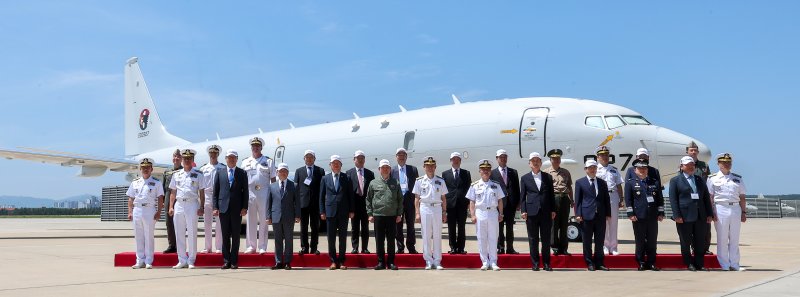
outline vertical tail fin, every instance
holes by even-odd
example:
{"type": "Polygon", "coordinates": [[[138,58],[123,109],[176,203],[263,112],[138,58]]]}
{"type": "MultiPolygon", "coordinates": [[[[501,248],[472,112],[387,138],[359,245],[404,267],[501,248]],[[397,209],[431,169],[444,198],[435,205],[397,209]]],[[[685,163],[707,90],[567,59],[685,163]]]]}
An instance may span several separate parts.
{"type": "Polygon", "coordinates": [[[125,117],[125,156],[133,156],[147,152],[165,148],[185,145],[189,143],[188,141],[175,136],[169,133],[163,125],[150,95],[139,66],[137,57],[132,57],[126,62],[125,69],[125,117]]]}

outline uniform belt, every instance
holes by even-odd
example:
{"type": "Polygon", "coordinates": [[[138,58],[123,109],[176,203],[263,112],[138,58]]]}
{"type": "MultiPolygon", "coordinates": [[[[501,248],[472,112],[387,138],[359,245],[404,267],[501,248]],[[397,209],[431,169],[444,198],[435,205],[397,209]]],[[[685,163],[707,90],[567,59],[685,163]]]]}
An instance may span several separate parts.
{"type": "Polygon", "coordinates": [[[176,198],[176,201],[181,202],[187,202],[198,201],[198,198],[176,198]]]}
{"type": "Polygon", "coordinates": [[[441,206],[441,203],[430,203],[424,202],[423,204],[431,207],[440,206],[441,206]]]}
{"type": "Polygon", "coordinates": [[[729,206],[733,205],[737,205],[740,203],[736,202],[715,202],[715,204],[724,205],[729,205],[729,206]]]}
{"type": "Polygon", "coordinates": [[[481,207],[478,209],[485,210],[493,210],[497,208],[495,207],[481,207]]]}
{"type": "Polygon", "coordinates": [[[153,207],[155,206],[154,203],[134,203],[133,205],[137,207],[153,207]]]}

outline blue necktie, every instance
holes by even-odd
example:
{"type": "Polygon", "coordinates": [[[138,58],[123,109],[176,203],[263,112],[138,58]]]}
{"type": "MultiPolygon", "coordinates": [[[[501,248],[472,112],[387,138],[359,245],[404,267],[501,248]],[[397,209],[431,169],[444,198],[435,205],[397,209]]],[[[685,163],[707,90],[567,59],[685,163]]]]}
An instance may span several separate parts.
{"type": "Polygon", "coordinates": [[[230,168],[229,171],[228,177],[229,183],[229,187],[231,187],[233,182],[234,176],[234,172],[233,168],[230,168]]]}
{"type": "Polygon", "coordinates": [[[697,193],[697,188],[695,184],[694,175],[691,176],[687,178],[687,179],[689,183],[691,188],[692,188],[692,193],[697,193]]]}
{"type": "MultiPolygon", "coordinates": [[[[407,184],[407,177],[405,173],[405,166],[400,166],[399,169],[399,174],[400,183],[403,184],[407,184]]],[[[407,191],[406,189],[402,190],[402,195],[405,195],[407,191]]]]}

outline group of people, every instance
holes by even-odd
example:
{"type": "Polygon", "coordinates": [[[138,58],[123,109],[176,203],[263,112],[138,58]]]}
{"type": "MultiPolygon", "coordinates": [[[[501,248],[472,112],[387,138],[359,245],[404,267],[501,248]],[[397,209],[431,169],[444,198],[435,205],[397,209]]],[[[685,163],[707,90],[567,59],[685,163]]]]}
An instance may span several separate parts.
{"type": "MultiPolygon", "coordinates": [[[[134,222],[137,261],[133,268],[151,268],[154,254],[154,226],[163,209],[167,209],[168,253],[178,253],[178,262],[173,268],[194,268],[197,251],[197,219],[204,215],[205,246],[201,253],[223,253],[224,269],[237,269],[242,216],[247,220],[245,253],[266,253],[270,224],[274,235],[275,269],[292,269],[294,224],[300,223],[300,254],[319,254],[319,230],[326,230],[331,270],[345,269],[348,226],[351,226],[350,254],[369,253],[369,223],[373,224],[376,242],[377,270],[396,270],[395,253],[419,254],[415,222],[421,225],[421,253],[428,269],[442,270],[442,226],[446,223],[448,227],[450,254],[465,254],[465,225],[468,217],[475,225],[482,270],[499,270],[497,254],[520,254],[513,248],[515,215],[519,211],[526,226],[532,269],[551,271],[550,254],[568,255],[567,227],[572,209],[582,229],[583,255],[588,270],[608,270],[604,263],[604,255],[619,255],[617,239],[618,208],[624,207],[633,226],[639,270],[660,270],[655,264],[658,223],[664,219],[664,199],[658,170],[648,165],[648,151],[642,147],[625,176],[609,162],[610,149],[603,145],[596,150],[596,158],[585,161],[585,176],[573,181],[570,172],[560,166],[563,152],[557,148],[546,153],[552,167],[542,169],[544,157],[536,151],[528,155],[530,171],[520,177],[518,171],[507,166],[508,154],[503,149],[496,151],[497,168],[488,160],[480,160],[477,165],[480,178],[473,181],[469,171],[461,167],[462,156],[457,152],[451,154],[449,168],[436,175],[437,160],[429,156],[424,158],[422,176],[417,167],[406,163],[408,155],[404,148],[397,149],[395,166],[385,159],[379,161],[378,174],[365,167],[365,152],[358,150],[353,155],[354,167],[343,173],[341,155],[330,156],[328,173],[316,164],[316,153],[310,149],[304,152],[304,166],[296,169],[293,180],[289,179],[289,166],[284,163],[274,165],[273,160],[262,154],[263,138],[250,138],[251,155],[240,162],[238,152],[227,149],[222,165],[218,160],[222,148],[216,145],[208,146],[209,164],[194,169],[195,150],[175,150],[172,170],[165,172],[163,183],[152,176],[153,160],[145,158],[140,161],[141,177],[133,181],[128,190],[129,219],[134,222]]],[[[723,269],[739,270],[738,235],[741,222],[745,221],[744,185],[741,176],[730,172],[732,157],[726,153],[716,157],[721,171],[708,177],[708,166],[697,158],[697,144],[687,145],[687,156],[681,159],[680,173],[670,181],[669,197],[681,244],[681,251],[688,270],[704,270],[703,259],[710,243],[710,223],[714,221],[717,231],[717,256],[723,269]]]]}

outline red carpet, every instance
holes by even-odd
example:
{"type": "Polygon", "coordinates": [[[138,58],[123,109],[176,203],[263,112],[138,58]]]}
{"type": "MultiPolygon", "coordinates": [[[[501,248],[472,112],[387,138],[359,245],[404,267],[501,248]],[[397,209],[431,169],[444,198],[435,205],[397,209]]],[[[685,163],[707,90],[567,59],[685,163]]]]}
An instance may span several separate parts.
{"type": "MultiPolygon", "coordinates": [[[[445,268],[462,269],[479,269],[481,265],[479,254],[471,254],[462,255],[443,254],[442,264],[445,268]]],[[[326,252],[319,255],[293,255],[292,266],[299,267],[326,268],[330,266],[330,262],[326,252]]],[[[239,267],[269,267],[275,265],[274,256],[271,252],[264,255],[239,253],[239,267]]],[[[505,254],[498,257],[498,264],[501,268],[518,269],[530,269],[532,264],[529,254],[509,255],[505,254]]],[[[551,256],[551,263],[553,268],[585,269],[586,265],[581,254],[574,254],[570,256],[551,256]]],[[[633,254],[622,254],[615,256],[605,256],[605,265],[611,269],[636,269],[638,265],[633,254]]],[[[376,254],[347,254],[346,266],[356,268],[371,268],[377,264],[376,254]]],[[[395,261],[396,265],[401,268],[423,268],[425,263],[421,254],[398,254],[395,261]]],[[[659,254],[655,265],[665,269],[685,269],[681,256],[677,254],[659,254]]],[[[195,265],[199,267],[221,267],[223,262],[221,254],[204,254],[198,253],[195,265]]],[[[177,263],[177,254],[168,254],[156,253],[153,265],[157,267],[171,267],[177,263]]],[[[114,260],[115,267],[126,267],[135,264],[135,252],[123,252],[115,255],[114,260]]],[[[715,255],[706,255],[705,260],[705,267],[712,269],[719,269],[720,267],[715,255]]]]}

